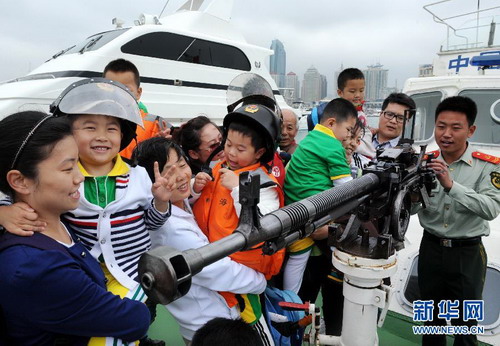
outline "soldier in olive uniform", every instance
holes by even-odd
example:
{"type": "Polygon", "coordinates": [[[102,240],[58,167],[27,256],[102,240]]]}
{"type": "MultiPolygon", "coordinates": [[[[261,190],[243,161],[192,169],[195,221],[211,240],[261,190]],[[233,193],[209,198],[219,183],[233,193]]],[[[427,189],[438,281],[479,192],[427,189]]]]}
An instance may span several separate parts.
{"type": "MultiPolygon", "coordinates": [[[[439,312],[438,303],[442,300],[459,300],[460,318],[451,320],[451,324],[472,326],[478,323],[474,320],[463,321],[463,300],[481,300],[487,265],[487,256],[480,237],[489,235],[490,230],[488,221],[496,218],[500,212],[500,159],[474,150],[467,140],[473,135],[476,129],[474,123],[477,112],[476,104],[469,98],[457,96],[445,99],[437,106],[435,121],[435,139],[440,149],[434,152],[436,158],[428,165],[435,171],[439,183],[428,207],[424,209],[419,205],[414,205],[414,211],[418,211],[419,221],[424,230],[419,254],[418,277],[421,299],[434,301],[433,321],[425,323],[429,325],[445,325],[446,320],[437,317],[439,312]]],[[[423,345],[446,345],[446,335],[424,335],[422,341],[423,345]]],[[[454,345],[477,345],[476,335],[456,335],[454,345]]]]}

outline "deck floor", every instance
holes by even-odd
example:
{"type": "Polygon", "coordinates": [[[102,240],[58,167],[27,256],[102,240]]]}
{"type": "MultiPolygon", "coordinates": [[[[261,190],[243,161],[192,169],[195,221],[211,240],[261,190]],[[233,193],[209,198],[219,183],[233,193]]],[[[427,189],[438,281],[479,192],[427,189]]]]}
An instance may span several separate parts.
{"type": "MultiPolygon", "coordinates": [[[[412,323],[407,317],[389,311],[383,327],[378,329],[379,341],[379,345],[384,346],[415,346],[421,344],[421,337],[413,334],[411,327],[412,323]]],[[[168,346],[184,346],[183,340],[179,332],[179,327],[177,323],[170,313],[160,304],[157,308],[157,316],[155,321],[151,326],[149,332],[149,337],[160,340],[164,340],[168,346]]],[[[448,337],[448,345],[453,345],[453,337],[448,337]]],[[[317,300],[317,304],[321,304],[321,297],[317,300]]],[[[481,342],[480,345],[488,345],[481,342]]]]}

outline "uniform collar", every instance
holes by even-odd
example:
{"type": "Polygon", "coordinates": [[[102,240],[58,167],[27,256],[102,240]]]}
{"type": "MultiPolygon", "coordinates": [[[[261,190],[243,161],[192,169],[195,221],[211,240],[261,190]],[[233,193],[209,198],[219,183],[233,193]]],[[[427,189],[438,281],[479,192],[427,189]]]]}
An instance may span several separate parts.
{"type": "MultiPolygon", "coordinates": [[[[460,158],[456,161],[455,162],[463,161],[465,163],[470,166],[472,166],[473,160],[473,158],[472,153],[474,152],[474,148],[472,146],[468,141],[467,143],[467,147],[465,151],[460,158]]],[[[439,154],[442,158],[443,156],[441,150],[439,150],[439,154]]]]}
{"type": "Polygon", "coordinates": [[[316,130],[334,138],[336,138],[335,135],[331,129],[321,124],[317,124],[314,128],[314,130],[316,130]]]}
{"type": "Polygon", "coordinates": [[[472,154],[474,151],[474,150],[470,144],[471,143],[467,142],[467,148],[459,160],[464,162],[470,166],[472,166],[473,161],[473,157],[472,154]]]}
{"type": "MultiPolygon", "coordinates": [[[[115,163],[112,169],[107,175],[108,176],[119,176],[124,175],[128,173],[130,169],[128,165],[123,161],[120,155],[116,155],[118,156],[115,159],[115,163]]],[[[80,170],[80,171],[84,177],[93,177],[92,175],[87,172],[83,166],[82,166],[80,161],[78,161],[78,166],[80,170]]]]}

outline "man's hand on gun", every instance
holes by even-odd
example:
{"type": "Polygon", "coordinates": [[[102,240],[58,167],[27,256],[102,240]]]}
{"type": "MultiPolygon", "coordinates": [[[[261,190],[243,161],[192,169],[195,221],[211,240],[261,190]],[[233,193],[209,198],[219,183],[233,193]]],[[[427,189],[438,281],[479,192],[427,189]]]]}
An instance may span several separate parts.
{"type": "Polygon", "coordinates": [[[453,185],[453,181],[450,176],[449,173],[448,167],[445,162],[441,160],[433,159],[427,166],[432,169],[434,170],[437,179],[444,189],[448,190],[451,189],[452,185],[453,185]]]}

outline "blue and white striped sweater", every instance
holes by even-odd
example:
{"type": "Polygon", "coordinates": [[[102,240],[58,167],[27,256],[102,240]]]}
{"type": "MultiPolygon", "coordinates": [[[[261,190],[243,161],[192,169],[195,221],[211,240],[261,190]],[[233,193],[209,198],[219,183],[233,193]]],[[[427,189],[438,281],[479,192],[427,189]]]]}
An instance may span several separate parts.
{"type": "Polygon", "coordinates": [[[170,211],[164,214],[155,209],[152,202],[153,198],[151,191],[151,180],[143,167],[132,167],[127,174],[116,177],[116,199],[103,208],[91,203],[85,199],[84,183],[80,187],[80,193],[81,197],[79,207],[70,213],[63,214],[63,219],[67,225],[80,239],[84,245],[98,261],[101,254],[109,271],[121,284],[129,289],[133,289],[137,284],[138,277],[137,266],[140,256],[151,248],[151,243],[148,231],[160,228],[170,215],[170,211]]]}

